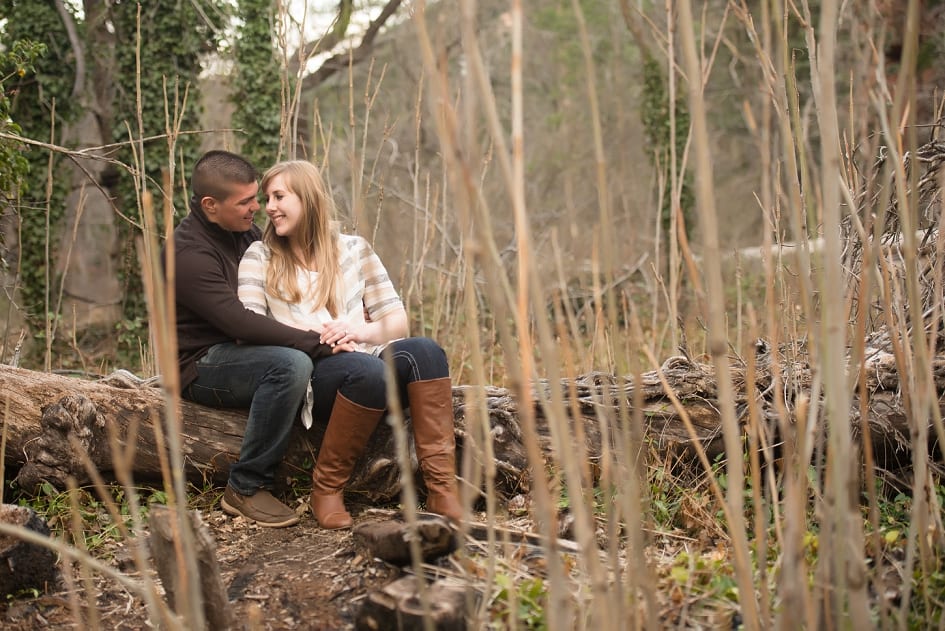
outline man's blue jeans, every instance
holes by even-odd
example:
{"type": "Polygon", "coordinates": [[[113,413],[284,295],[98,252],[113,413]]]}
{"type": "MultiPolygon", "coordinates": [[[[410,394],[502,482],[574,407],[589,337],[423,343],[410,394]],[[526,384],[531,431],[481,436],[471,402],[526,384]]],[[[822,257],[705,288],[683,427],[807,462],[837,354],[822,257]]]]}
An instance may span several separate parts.
{"type": "Polygon", "coordinates": [[[249,412],[238,461],[230,467],[229,485],[240,494],[251,495],[261,488],[272,489],[274,481],[274,474],[286,451],[290,435],[313,370],[313,362],[305,352],[286,347],[242,345],[231,343],[222,343],[212,347],[197,363],[198,379],[187,386],[182,393],[183,397],[194,402],[212,407],[235,408],[248,408],[249,412]]]}
{"type": "MultiPolygon", "coordinates": [[[[359,352],[344,352],[318,359],[315,364],[312,380],[314,394],[313,417],[325,425],[330,417],[336,394],[340,393],[349,400],[364,407],[375,409],[387,409],[387,400],[384,358],[359,352]]],[[[444,350],[429,337],[411,337],[393,342],[384,350],[382,355],[391,354],[401,406],[408,407],[407,384],[414,382],[449,377],[448,362],[444,350]]]]}

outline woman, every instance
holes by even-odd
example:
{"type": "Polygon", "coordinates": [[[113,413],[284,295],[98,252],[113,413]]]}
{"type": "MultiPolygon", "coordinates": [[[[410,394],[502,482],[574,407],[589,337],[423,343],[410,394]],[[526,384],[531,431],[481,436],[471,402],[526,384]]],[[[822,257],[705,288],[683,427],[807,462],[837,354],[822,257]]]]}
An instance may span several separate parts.
{"type": "Polygon", "coordinates": [[[323,342],[347,350],[316,361],[312,378],[314,389],[312,412],[315,418],[328,424],[313,472],[312,510],[320,526],[327,529],[349,528],[353,522],[343,503],[343,491],[357,461],[386,408],[385,364],[380,351],[391,354],[400,395],[410,409],[416,450],[427,491],[426,508],[456,521],[463,516],[456,489],[452,391],[445,352],[428,337],[404,337],[407,333],[407,314],[381,261],[364,238],[339,234],[331,198],[317,167],[303,160],[278,163],[266,172],[261,181],[269,220],[262,239],[248,248],[239,267],[239,297],[248,309],[267,314],[286,324],[319,332],[323,342]]]}

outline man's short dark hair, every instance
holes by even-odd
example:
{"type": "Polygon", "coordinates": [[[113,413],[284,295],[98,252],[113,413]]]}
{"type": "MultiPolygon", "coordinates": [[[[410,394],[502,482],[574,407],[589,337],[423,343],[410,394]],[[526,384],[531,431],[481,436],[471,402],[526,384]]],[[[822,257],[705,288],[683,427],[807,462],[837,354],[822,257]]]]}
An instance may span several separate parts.
{"type": "Polygon", "coordinates": [[[191,184],[195,196],[199,199],[209,196],[218,199],[225,199],[230,193],[229,183],[249,184],[258,180],[259,175],[256,169],[248,160],[237,154],[222,150],[213,150],[207,152],[198,160],[193,169],[191,184]]]}

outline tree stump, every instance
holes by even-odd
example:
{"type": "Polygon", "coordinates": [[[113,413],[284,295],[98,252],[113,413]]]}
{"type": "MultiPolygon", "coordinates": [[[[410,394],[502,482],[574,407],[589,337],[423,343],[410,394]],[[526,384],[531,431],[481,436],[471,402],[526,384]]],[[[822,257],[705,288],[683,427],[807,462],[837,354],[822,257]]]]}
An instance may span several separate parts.
{"type": "MultiPolygon", "coordinates": [[[[356,631],[425,631],[425,615],[417,581],[422,580],[412,576],[405,576],[368,595],[356,619],[356,631]]],[[[467,598],[471,598],[473,608],[478,606],[481,596],[475,589],[460,581],[451,579],[440,579],[426,587],[427,602],[430,608],[429,620],[436,631],[466,631],[466,626],[467,598]]]]}
{"type": "MultiPolygon", "coordinates": [[[[26,590],[35,589],[43,592],[59,580],[59,568],[57,564],[55,552],[48,548],[8,535],[0,535],[0,596],[15,595],[26,590]]],[[[7,504],[0,504],[0,523],[19,527],[47,537],[51,534],[46,523],[30,508],[7,504]]]]}
{"type": "Polygon", "coordinates": [[[204,618],[207,629],[227,629],[231,627],[232,615],[215,553],[216,543],[197,512],[188,511],[187,516],[193,537],[198,577],[187,576],[186,569],[180,566],[181,561],[177,543],[179,538],[176,512],[164,506],[152,506],[149,515],[150,534],[149,541],[153,563],[164,587],[170,607],[179,614],[184,614],[179,609],[186,596],[183,592],[188,586],[186,581],[197,581],[202,599],[204,618]]]}

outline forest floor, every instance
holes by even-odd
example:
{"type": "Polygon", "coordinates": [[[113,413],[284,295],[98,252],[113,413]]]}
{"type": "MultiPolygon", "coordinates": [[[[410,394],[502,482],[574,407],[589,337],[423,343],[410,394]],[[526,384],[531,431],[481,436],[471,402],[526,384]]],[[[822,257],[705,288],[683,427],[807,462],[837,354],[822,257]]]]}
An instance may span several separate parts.
{"type": "MultiPolygon", "coordinates": [[[[305,511],[298,525],[287,528],[264,528],[225,514],[217,506],[199,511],[216,543],[216,554],[237,629],[258,630],[352,630],[364,596],[400,577],[403,570],[380,560],[361,556],[355,546],[351,530],[327,531],[319,528],[310,512],[305,511]]],[[[73,610],[66,582],[50,587],[45,594],[8,600],[0,604],[0,630],[17,631],[48,629],[82,629],[134,630],[151,628],[143,602],[112,579],[94,577],[98,621],[89,615],[89,604],[80,587],[78,601],[82,610],[79,621],[73,610]]],[[[132,578],[140,578],[127,546],[116,540],[104,545],[93,554],[132,578]]],[[[389,518],[390,511],[352,508],[356,525],[365,521],[389,518]]],[[[452,559],[446,558],[440,562],[448,565],[452,559]]]]}

